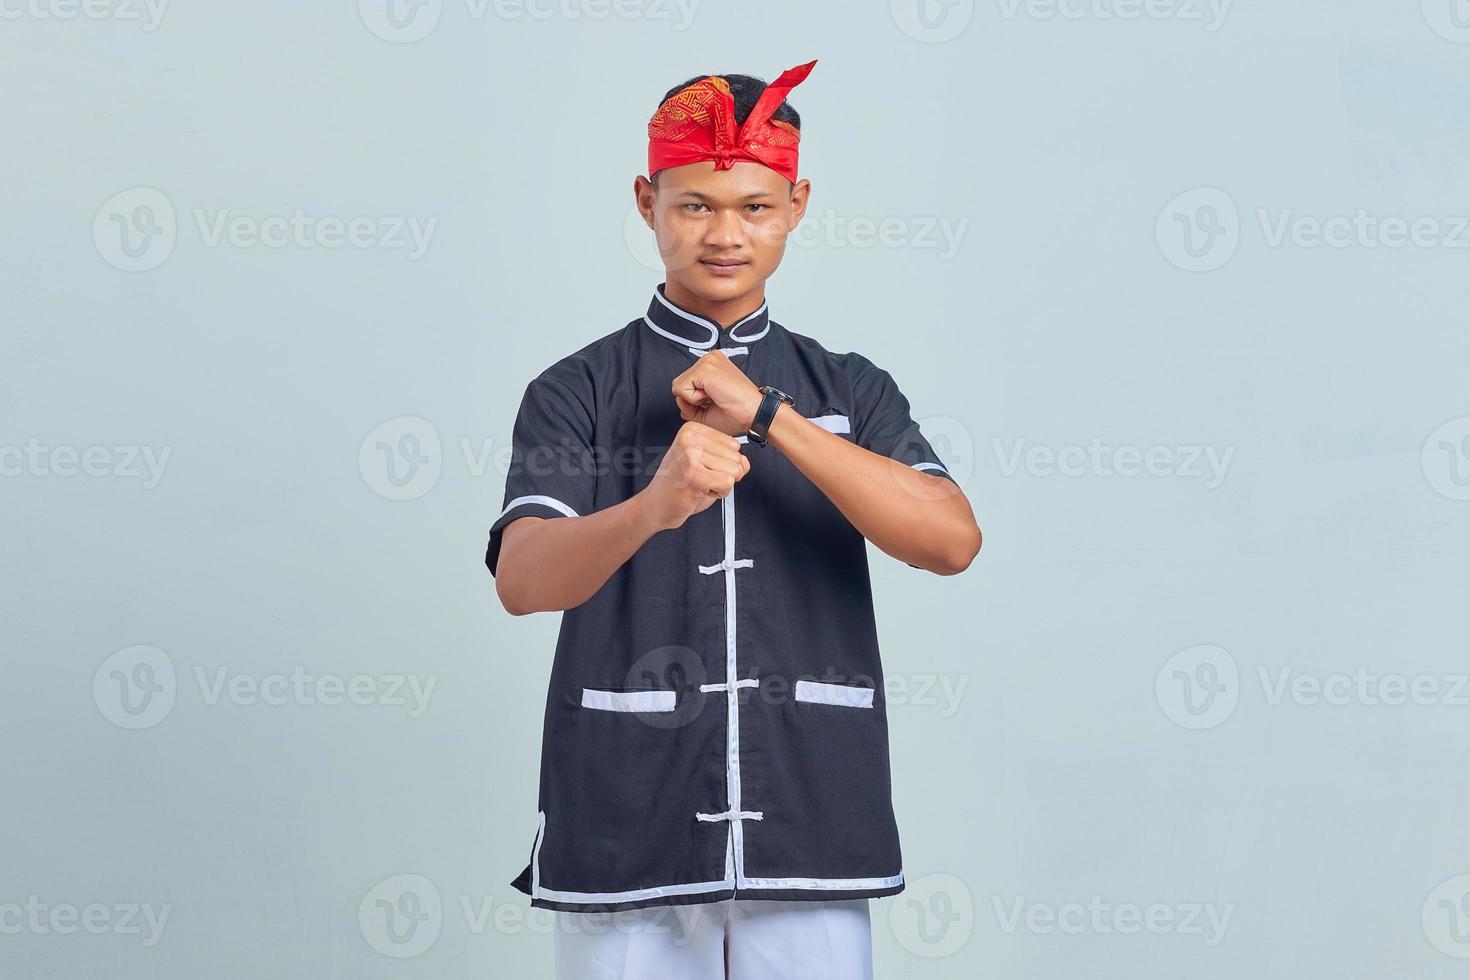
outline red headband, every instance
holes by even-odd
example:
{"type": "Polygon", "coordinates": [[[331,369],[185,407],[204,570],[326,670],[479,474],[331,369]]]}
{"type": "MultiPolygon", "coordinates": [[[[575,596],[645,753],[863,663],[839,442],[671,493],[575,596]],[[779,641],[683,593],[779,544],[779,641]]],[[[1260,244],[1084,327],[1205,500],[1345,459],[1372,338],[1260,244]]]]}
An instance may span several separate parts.
{"type": "Polygon", "coordinates": [[[735,160],[752,160],[775,170],[794,183],[796,179],[800,131],[791,124],[770,118],[790,91],[806,78],[816,64],[815,60],[785,71],[765,88],[743,125],[737,131],[733,98],[726,80],[717,76],[708,76],[680,90],[661,104],[648,123],[648,177],[657,171],[704,160],[714,160],[716,170],[730,169],[735,160]]]}

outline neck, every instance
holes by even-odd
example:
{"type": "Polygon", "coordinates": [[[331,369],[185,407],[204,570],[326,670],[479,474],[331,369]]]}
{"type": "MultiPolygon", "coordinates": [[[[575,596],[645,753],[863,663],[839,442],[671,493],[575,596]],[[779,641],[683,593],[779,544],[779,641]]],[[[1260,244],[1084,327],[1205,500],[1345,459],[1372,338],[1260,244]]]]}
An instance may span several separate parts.
{"type": "Polygon", "coordinates": [[[745,294],[726,300],[708,300],[693,293],[675,281],[666,280],[664,294],[669,301],[688,311],[710,319],[725,329],[759,309],[765,300],[763,283],[745,294]]]}

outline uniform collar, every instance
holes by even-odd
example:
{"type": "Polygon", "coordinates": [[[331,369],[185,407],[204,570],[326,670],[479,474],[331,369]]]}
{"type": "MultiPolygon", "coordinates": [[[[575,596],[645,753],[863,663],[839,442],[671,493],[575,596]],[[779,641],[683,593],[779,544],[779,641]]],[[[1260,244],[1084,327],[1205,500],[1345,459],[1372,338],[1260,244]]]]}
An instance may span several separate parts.
{"type": "Polygon", "coordinates": [[[644,320],[647,326],[656,333],[693,351],[706,350],[716,347],[723,336],[736,343],[744,344],[759,340],[767,334],[770,328],[768,305],[765,301],[757,310],[726,328],[709,318],[686,310],[666,298],[664,282],[656,286],[644,320]]]}

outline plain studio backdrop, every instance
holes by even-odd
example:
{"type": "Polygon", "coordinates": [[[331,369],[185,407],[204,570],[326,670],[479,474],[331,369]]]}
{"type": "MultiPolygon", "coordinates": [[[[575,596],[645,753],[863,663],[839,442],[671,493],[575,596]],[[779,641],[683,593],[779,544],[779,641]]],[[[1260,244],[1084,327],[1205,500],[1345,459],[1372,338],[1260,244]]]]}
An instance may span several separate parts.
{"type": "Polygon", "coordinates": [[[1470,708],[1464,601],[1470,526],[1470,273],[1470,13],[1450,0],[1269,3],[1264,0],[962,0],[807,4],[655,0],[337,0],[331,3],[1,0],[0,442],[5,696],[0,714],[0,974],[7,978],[523,978],[549,975],[550,919],[509,887],[533,843],[541,717],[558,616],[504,614],[482,562],[486,531],[500,507],[512,421],[525,383],[554,360],[640,316],[662,272],[630,192],[645,162],[645,123],[667,88],[701,72],[776,73],[816,57],[814,74],[795,92],[812,207],[767,290],[775,320],[889,369],[969,493],[987,543],[966,574],[937,578],[870,550],[889,695],[895,793],[909,891],[871,906],[881,978],[1462,978],[1470,951],[1470,708]]]}

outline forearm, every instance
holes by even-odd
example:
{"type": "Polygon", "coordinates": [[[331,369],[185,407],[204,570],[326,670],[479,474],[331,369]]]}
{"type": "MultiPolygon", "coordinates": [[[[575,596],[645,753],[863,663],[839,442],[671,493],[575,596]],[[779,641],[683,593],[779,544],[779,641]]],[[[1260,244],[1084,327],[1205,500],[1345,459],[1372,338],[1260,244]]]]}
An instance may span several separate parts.
{"type": "Polygon", "coordinates": [[[590,598],[659,528],[649,519],[638,494],[623,502],[585,516],[552,519],[524,518],[506,526],[496,573],[496,590],[506,610],[514,616],[543,611],[559,611],[575,607],[590,598]]]}
{"type": "Polygon", "coordinates": [[[806,420],[788,406],[782,404],[768,430],[769,447],[782,452],[834,504],[861,534],[887,555],[939,574],[954,574],[966,568],[980,548],[981,535],[969,503],[958,486],[943,477],[934,476],[865,449],[806,420]]]}

